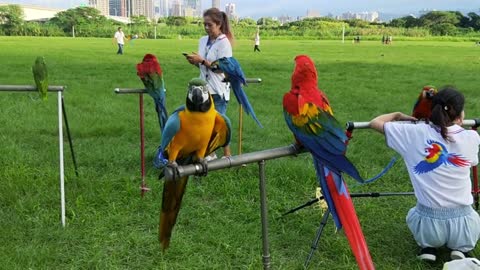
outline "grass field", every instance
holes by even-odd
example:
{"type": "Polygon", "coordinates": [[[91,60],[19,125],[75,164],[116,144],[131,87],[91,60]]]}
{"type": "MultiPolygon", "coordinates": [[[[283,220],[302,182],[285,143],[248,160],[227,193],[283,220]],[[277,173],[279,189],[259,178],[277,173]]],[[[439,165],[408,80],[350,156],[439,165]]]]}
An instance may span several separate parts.
{"type": "MultiPolygon", "coordinates": [[[[170,111],[184,102],[187,81],[198,74],[198,70],[187,63],[181,53],[197,50],[197,40],[136,40],[133,45],[127,45],[123,56],[115,56],[116,48],[109,39],[31,38],[0,37],[0,84],[32,84],[31,66],[36,56],[44,55],[50,71],[50,85],[66,85],[65,99],[81,177],[75,176],[67,145],[65,145],[66,173],[67,227],[61,228],[59,215],[58,160],[56,97],[51,93],[47,102],[41,102],[36,93],[0,93],[0,269],[262,269],[261,239],[257,166],[214,172],[200,181],[190,181],[169,250],[162,255],[157,238],[158,215],[160,207],[162,184],[157,178],[158,172],[150,164],[160,139],[158,125],[152,100],[146,95],[147,183],[152,190],[142,200],[139,189],[139,161],[138,97],[131,95],[116,96],[113,92],[114,87],[143,87],[134,68],[146,52],[156,54],[162,66],[167,89],[167,106],[170,111]]],[[[244,117],[243,152],[251,152],[291,144],[292,137],[283,120],[281,101],[284,93],[289,90],[294,55],[309,54],[317,64],[320,88],[328,95],[339,121],[367,121],[379,114],[394,111],[409,112],[422,86],[454,84],[466,95],[466,118],[480,117],[479,75],[480,49],[471,43],[427,42],[396,42],[390,46],[383,46],[378,42],[363,42],[359,45],[329,41],[264,41],[261,46],[262,52],[254,54],[251,41],[236,41],[234,52],[248,77],[261,77],[264,83],[249,86],[246,90],[264,129],[258,128],[250,117],[244,117]]],[[[267,181],[272,269],[301,269],[320,221],[321,214],[317,207],[310,207],[282,219],[277,219],[282,212],[310,200],[314,195],[316,180],[310,156],[305,154],[292,158],[284,158],[267,162],[267,181]]],[[[372,257],[378,269],[440,269],[449,254],[445,249],[436,264],[428,265],[416,260],[417,247],[405,223],[405,214],[416,203],[413,197],[354,198],[357,210],[372,257]]],[[[365,177],[376,175],[394,153],[385,146],[384,139],[371,131],[357,130],[347,153],[365,177]]],[[[356,264],[344,234],[336,232],[330,219],[309,269],[356,269],[356,264]]],[[[403,192],[412,190],[403,162],[399,162],[383,179],[361,187],[347,178],[351,192],[403,192]]],[[[238,123],[237,102],[231,101],[227,113],[236,128],[238,123]]],[[[238,133],[235,128],[232,146],[236,153],[238,133]]]]}

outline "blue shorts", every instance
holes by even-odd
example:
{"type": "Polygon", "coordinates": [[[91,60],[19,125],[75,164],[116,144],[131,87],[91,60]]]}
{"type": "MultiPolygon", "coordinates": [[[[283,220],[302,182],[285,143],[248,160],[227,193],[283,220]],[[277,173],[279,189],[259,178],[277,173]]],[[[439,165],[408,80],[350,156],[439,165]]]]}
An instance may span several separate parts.
{"type": "Polygon", "coordinates": [[[431,208],[417,203],[415,208],[410,209],[406,218],[407,224],[415,239],[418,245],[423,248],[428,247],[438,248],[444,245],[453,250],[457,250],[463,252],[471,251],[475,246],[480,235],[480,218],[477,212],[469,205],[456,208],[431,208]]]}
{"type": "Polygon", "coordinates": [[[215,108],[217,111],[218,112],[224,115],[226,115],[227,105],[228,105],[228,101],[224,100],[226,99],[217,94],[213,94],[210,96],[212,96],[214,103],[215,108]]]}

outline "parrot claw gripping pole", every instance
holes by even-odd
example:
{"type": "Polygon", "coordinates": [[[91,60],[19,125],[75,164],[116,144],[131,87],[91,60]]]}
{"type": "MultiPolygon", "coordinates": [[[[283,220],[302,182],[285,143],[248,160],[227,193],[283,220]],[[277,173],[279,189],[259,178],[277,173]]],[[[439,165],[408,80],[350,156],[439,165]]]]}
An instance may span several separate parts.
{"type": "Polygon", "coordinates": [[[203,177],[207,176],[208,172],[208,165],[206,160],[202,158],[198,160],[198,164],[199,163],[201,167],[201,171],[196,175],[200,176],[204,176],[203,177]]]}

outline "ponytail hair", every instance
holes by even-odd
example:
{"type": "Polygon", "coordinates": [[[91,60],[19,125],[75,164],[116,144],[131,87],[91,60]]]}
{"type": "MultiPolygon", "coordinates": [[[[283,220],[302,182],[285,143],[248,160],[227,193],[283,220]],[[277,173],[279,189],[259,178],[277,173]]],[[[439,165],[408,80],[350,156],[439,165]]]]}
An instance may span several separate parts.
{"type": "Polygon", "coordinates": [[[455,120],[460,117],[463,111],[465,99],[462,93],[461,93],[456,89],[452,86],[445,86],[433,97],[432,102],[432,111],[430,119],[431,122],[440,128],[440,132],[442,137],[447,141],[451,141],[448,135],[448,131],[447,127],[452,125],[455,120]]]}
{"type": "Polygon", "coordinates": [[[218,25],[220,25],[220,30],[222,34],[225,34],[229,41],[233,44],[234,38],[234,36],[230,26],[230,23],[227,15],[225,12],[221,11],[217,8],[212,8],[205,10],[203,14],[203,17],[208,16],[218,25]]]}

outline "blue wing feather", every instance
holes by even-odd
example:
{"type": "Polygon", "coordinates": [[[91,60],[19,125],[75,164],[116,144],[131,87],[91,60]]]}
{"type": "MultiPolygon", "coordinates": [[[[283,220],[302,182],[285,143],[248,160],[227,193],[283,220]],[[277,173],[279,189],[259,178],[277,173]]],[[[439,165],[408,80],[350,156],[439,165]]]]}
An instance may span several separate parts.
{"type": "Polygon", "coordinates": [[[179,116],[179,112],[185,110],[185,106],[181,106],[173,112],[166,122],[164,128],[162,132],[161,144],[157,150],[157,153],[154,159],[154,166],[157,168],[161,168],[167,164],[168,160],[165,154],[165,150],[179,130],[181,125],[179,116]]]}
{"type": "Polygon", "coordinates": [[[240,105],[244,108],[246,113],[252,117],[260,127],[264,127],[262,125],[256,116],[254,110],[249,101],[241,85],[246,85],[246,79],[244,74],[238,62],[235,58],[231,57],[227,58],[225,57],[218,60],[219,67],[226,75],[227,79],[230,83],[235,96],[240,105]]]}

